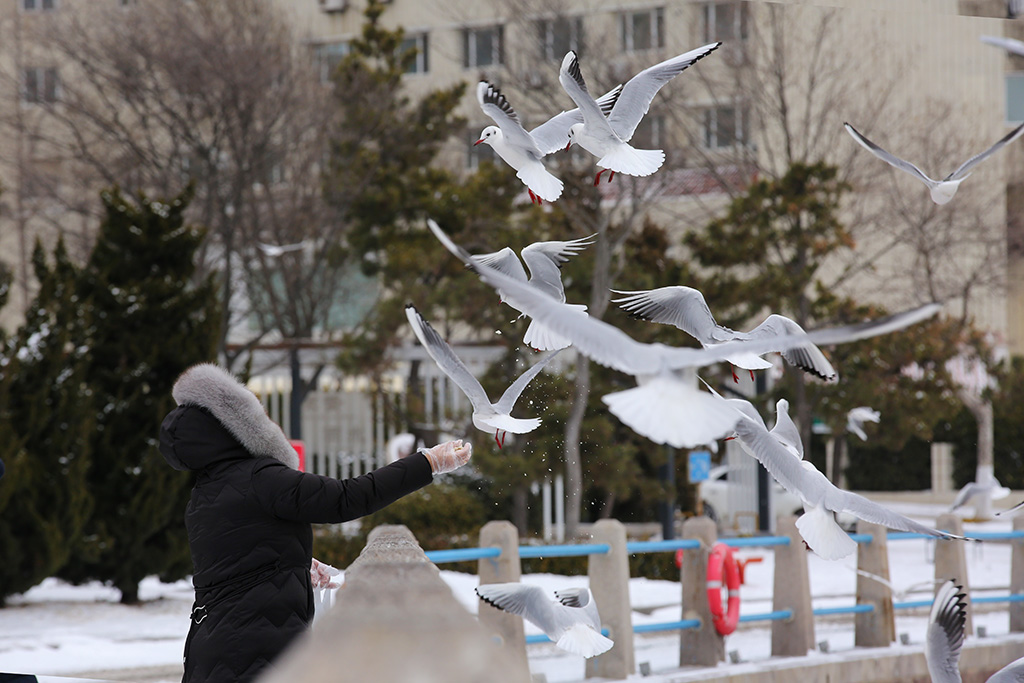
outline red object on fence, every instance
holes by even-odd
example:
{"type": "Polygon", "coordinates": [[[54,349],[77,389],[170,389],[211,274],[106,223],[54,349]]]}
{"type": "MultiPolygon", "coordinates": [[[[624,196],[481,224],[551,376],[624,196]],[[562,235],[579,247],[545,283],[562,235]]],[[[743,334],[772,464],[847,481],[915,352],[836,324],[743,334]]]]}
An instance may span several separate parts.
{"type": "Polygon", "coordinates": [[[304,442],[301,440],[290,439],[289,442],[297,452],[299,463],[298,470],[304,472],[306,471],[305,464],[305,451],[304,442]]]}
{"type": "Polygon", "coordinates": [[[745,584],[745,570],[746,566],[752,563],[760,563],[763,561],[763,557],[759,556],[742,559],[736,559],[739,570],[739,577],[741,585],[745,584]]]}
{"type": "Polygon", "coordinates": [[[738,624],[740,607],[740,575],[739,566],[734,557],[732,549],[723,543],[717,543],[713,548],[708,560],[707,577],[707,597],[713,623],[717,632],[722,635],[728,635],[735,631],[738,624]],[[728,591],[727,608],[723,610],[721,591],[723,582],[728,591]]]}

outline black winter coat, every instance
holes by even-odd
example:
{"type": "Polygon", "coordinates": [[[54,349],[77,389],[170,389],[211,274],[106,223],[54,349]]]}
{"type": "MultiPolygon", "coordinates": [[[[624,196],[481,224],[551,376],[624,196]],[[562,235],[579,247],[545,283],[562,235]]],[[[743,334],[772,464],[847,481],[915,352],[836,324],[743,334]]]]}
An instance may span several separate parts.
{"type": "MultiPolygon", "coordinates": [[[[216,399],[207,406],[184,401],[164,419],[160,437],[161,453],[174,468],[196,472],[196,481],[185,517],[194,568],[195,604],[185,650],[185,683],[250,681],[311,623],[314,609],[310,572],[312,553],[312,523],[338,523],[366,515],[431,482],[431,467],[426,457],[418,453],[359,477],[341,480],[296,471],[273,456],[258,456],[248,450],[223,422],[237,429],[242,425],[216,399]]],[[[222,370],[218,369],[247,394],[256,398],[222,370]]],[[[201,366],[208,374],[216,366],[201,366]]]]}

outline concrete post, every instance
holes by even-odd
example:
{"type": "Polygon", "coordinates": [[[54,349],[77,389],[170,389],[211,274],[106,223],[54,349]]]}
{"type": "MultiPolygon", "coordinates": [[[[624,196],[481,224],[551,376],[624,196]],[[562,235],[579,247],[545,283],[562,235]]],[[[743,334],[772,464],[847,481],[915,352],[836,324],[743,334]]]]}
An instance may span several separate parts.
{"type": "MultiPolygon", "coordinates": [[[[478,575],[480,584],[519,582],[521,577],[521,564],[518,548],[519,538],[517,528],[509,521],[494,521],[487,522],[480,530],[480,548],[499,547],[502,554],[496,558],[485,558],[478,560],[478,575]]],[[[527,661],[523,618],[496,608],[479,600],[478,611],[478,618],[485,631],[498,639],[510,656],[526,667],[527,661]]]]}
{"type": "Polygon", "coordinates": [[[871,543],[858,543],[857,556],[857,567],[859,571],[856,583],[856,604],[869,604],[874,606],[873,612],[855,614],[855,646],[860,647],[885,647],[895,640],[895,625],[891,586],[887,583],[890,579],[887,545],[887,532],[884,526],[859,520],[857,526],[857,533],[873,535],[871,543]]]}
{"type": "Polygon", "coordinates": [[[680,632],[680,666],[714,666],[725,659],[724,638],[715,630],[707,600],[706,588],[708,556],[717,539],[716,523],[706,517],[691,517],[684,522],[682,529],[682,538],[699,540],[702,546],[698,549],[687,549],[683,552],[681,568],[682,603],[682,619],[699,619],[702,626],[698,629],[685,629],[680,632]]]}
{"type": "Polygon", "coordinates": [[[290,683],[294,681],[325,683],[341,680],[364,681],[416,681],[420,683],[475,683],[479,681],[530,682],[529,669],[513,659],[488,636],[473,617],[458,602],[436,568],[428,559],[405,526],[380,526],[372,531],[365,549],[345,573],[345,581],[333,608],[285,651],[279,660],[258,679],[260,683],[290,683]]]}
{"type": "MultiPolygon", "coordinates": [[[[973,626],[971,602],[969,594],[969,584],[965,552],[965,542],[952,540],[940,540],[935,540],[935,570],[936,592],[944,581],[951,579],[963,587],[963,591],[966,595],[965,600],[967,606],[966,619],[964,627],[965,633],[969,635],[973,634],[973,626]]],[[[935,528],[960,535],[964,534],[962,520],[956,515],[951,513],[944,513],[937,518],[935,528]]]]}
{"type": "Polygon", "coordinates": [[[930,450],[931,460],[931,488],[933,492],[940,493],[953,491],[953,454],[953,445],[949,443],[938,442],[931,444],[930,450]]]}
{"type": "MultiPolygon", "coordinates": [[[[1010,583],[1010,594],[1024,594],[1024,540],[1018,539],[1012,541],[1010,583]]],[[[1024,632],[1024,603],[1012,601],[1009,605],[1010,632],[1024,632]]],[[[1013,518],[1013,531],[1024,531],[1024,515],[1019,514],[1013,518]]]]}
{"type": "Polygon", "coordinates": [[[772,621],[772,656],[803,656],[814,647],[814,626],[809,583],[807,551],[795,524],[796,516],[778,518],[777,535],[790,537],[790,543],[786,546],[775,546],[775,569],[773,589],[773,610],[778,611],[787,609],[792,610],[793,616],[787,620],[772,621]]]}
{"type": "Polygon", "coordinates": [[[609,629],[609,637],[616,643],[609,651],[587,660],[585,667],[587,678],[595,677],[618,680],[631,676],[636,671],[629,590],[629,570],[625,527],[621,522],[611,519],[601,519],[593,525],[591,542],[595,544],[608,544],[609,554],[593,554],[589,556],[588,567],[589,585],[601,617],[602,627],[609,629]]]}

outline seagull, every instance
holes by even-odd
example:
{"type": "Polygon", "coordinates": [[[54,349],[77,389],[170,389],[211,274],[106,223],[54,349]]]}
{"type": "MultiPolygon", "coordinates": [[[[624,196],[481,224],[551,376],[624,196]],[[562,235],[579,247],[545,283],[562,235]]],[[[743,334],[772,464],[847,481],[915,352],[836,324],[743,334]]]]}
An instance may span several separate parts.
{"type": "Polygon", "coordinates": [[[257,247],[268,256],[273,257],[278,257],[287,252],[301,250],[308,244],[309,240],[304,240],[297,243],[282,245],[274,245],[257,242],[257,247]]]}
{"type": "Polygon", "coordinates": [[[979,39],[983,42],[1003,49],[1015,55],[1024,56],[1024,42],[1015,39],[999,36],[982,35],[979,39]]]}
{"type": "MultiPolygon", "coordinates": [[[[522,249],[521,255],[530,271],[529,280],[522,264],[511,248],[506,247],[496,253],[471,256],[473,263],[484,264],[509,276],[543,291],[560,302],[566,302],[560,271],[562,264],[593,242],[594,235],[569,241],[550,241],[533,243],[522,249]]],[[[539,351],[563,349],[570,345],[569,340],[552,332],[545,326],[532,320],[524,336],[524,342],[539,351]]],[[[432,219],[427,219],[428,226],[437,238],[456,256],[460,256],[459,249],[432,219]]],[[[501,301],[520,311],[514,296],[510,297],[505,292],[500,292],[501,301]]],[[[586,316],[586,306],[579,304],[566,304],[577,314],[586,316]]]]}
{"type": "Polygon", "coordinates": [[[484,602],[504,611],[523,617],[538,627],[561,649],[589,658],[607,651],[614,645],[613,641],[601,634],[601,624],[597,607],[588,588],[573,588],[554,591],[556,599],[552,600],[542,588],[515,582],[479,585],[475,592],[484,602]]]}
{"type": "Polygon", "coordinates": [[[992,500],[997,500],[1005,498],[1009,496],[1011,492],[1009,488],[1003,486],[993,477],[990,481],[984,484],[974,482],[970,482],[961,488],[950,507],[949,510],[951,512],[965,505],[973,498],[978,495],[989,494],[992,500]]]}
{"type": "MultiPolygon", "coordinates": [[[[578,108],[560,113],[529,132],[524,129],[517,114],[503,94],[494,85],[482,80],[477,87],[477,98],[483,112],[499,125],[485,127],[474,145],[487,144],[507,163],[517,171],[517,175],[527,187],[532,203],[540,204],[544,200],[552,202],[558,199],[562,192],[563,183],[546,169],[541,161],[545,155],[566,148],[570,127],[575,123],[583,121],[583,116],[578,108]]],[[[623,86],[618,86],[597,100],[597,105],[604,115],[609,114],[623,86]]]]}
{"type": "Polygon", "coordinates": [[[809,343],[827,344],[848,342],[897,330],[933,315],[942,307],[938,304],[931,304],[875,321],[766,340],[725,343],[701,349],[642,343],[606,322],[578,312],[544,292],[482,263],[478,263],[458,245],[451,243],[460,260],[475,270],[480,277],[510,300],[529,317],[569,340],[578,352],[605,366],[633,376],[639,381],[637,387],[605,395],[602,400],[614,415],[633,430],[657,443],[689,448],[710,443],[728,434],[738,418],[734,410],[709,394],[696,389],[696,368],[720,361],[739,351],[761,352],[809,343]]]}
{"type": "Polygon", "coordinates": [[[891,154],[863,136],[848,123],[843,123],[846,129],[854,139],[877,157],[897,168],[906,172],[924,182],[929,187],[931,199],[938,205],[944,205],[953,198],[961,182],[969,176],[975,166],[1024,133],[1024,124],[1019,125],[988,149],[964,162],[960,167],[940,181],[933,180],[922,172],[917,166],[891,154]]]}
{"type": "Polygon", "coordinates": [[[859,436],[861,440],[866,441],[867,435],[863,428],[865,422],[879,423],[880,419],[880,412],[867,406],[860,406],[852,409],[847,413],[847,431],[859,436]]]}
{"type": "MultiPolygon", "coordinates": [[[[698,340],[704,348],[730,341],[763,340],[784,335],[803,334],[804,330],[798,323],[782,315],[772,314],[750,332],[737,332],[718,324],[699,290],[684,286],[668,286],[651,290],[633,291],[611,290],[624,297],[612,300],[633,316],[647,321],[673,325],[698,340]]],[[[822,352],[813,343],[785,349],[777,349],[789,363],[813,375],[830,382],[838,380],[836,372],[822,352]]],[[[757,354],[743,352],[731,355],[727,359],[731,364],[749,371],[752,379],[754,370],[771,368],[772,364],[757,354]]],[[[733,371],[733,379],[738,383],[738,378],[733,371]]]]}
{"type": "Polygon", "coordinates": [[[505,391],[497,403],[492,404],[479,382],[466,367],[443,338],[434,330],[413,305],[407,304],[406,315],[417,338],[438,366],[465,394],[473,406],[472,421],[475,427],[485,432],[494,431],[496,444],[502,448],[506,433],[523,434],[534,430],[541,424],[541,418],[519,419],[511,417],[510,413],[515,403],[528,384],[559,351],[554,351],[543,357],[515,380],[505,391]]]}
{"type": "Polygon", "coordinates": [[[960,683],[962,679],[959,669],[959,660],[965,637],[964,630],[966,615],[965,593],[961,592],[963,588],[952,580],[944,582],[936,593],[930,613],[926,635],[925,658],[932,683],[960,683]]]}
{"type": "MultiPolygon", "coordinates": [[[[964,537],[933,529],[871,501],[863,496],[837,488],[809,461],[794,456],[794,452],[782,442],[777,434],[770,433],[753,405],[742,399],[730,399],[724,402],[732,405],[740,417],[733,428],[741,444],[783,487],[803,500],[805,513],[796,520],[797,528],[810,549],[826,560],[837,560],[856,552],[856,543],[836,522],[834,513],[847,512],[861,519],[894,529],[925,534],[938,538],[965,540],[964,537]]],[[[788,413],[788,405],[780,401],[777,405],[777,414],[788,413]]]]}
{"type": "Polygon", "coordinates": [[[987,679],[987,683],[1021,683],[1024,679],[1024,656],[1012,662],[1001,669],[987,679]]]}
{"type": "Polygon", "coordinates": [[[569,131],[570,142],[566,149],[575,142],[598,158],[597,165],[603,168],[594,179],[596,186],[605,170],[610,171],[609,180],[618,172],[634,176],[648,176],[658,170],[666,157],[662,150],[638,150],[628,144],[641,120],[648,111],[653,98],[665,84],[684,70],[719,47],[722,43],[716,42],[674,57],[641,71],[624,85],[607,116],[590,95],[580,69],[576,53],[570,50],[563,59],[558,80],[582,113],[582,122],[573,124],[569,131]]]}

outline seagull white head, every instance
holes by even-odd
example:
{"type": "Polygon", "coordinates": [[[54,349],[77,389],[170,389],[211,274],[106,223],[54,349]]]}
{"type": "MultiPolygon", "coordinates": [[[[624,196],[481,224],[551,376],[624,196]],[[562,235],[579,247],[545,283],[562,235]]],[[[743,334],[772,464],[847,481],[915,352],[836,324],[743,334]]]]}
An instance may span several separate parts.
{"type": "Polygon", "coordinates": [[[568,132],[569,141],[565,149],[568,150],[571,146],[576,140],[576,137],[582,133],[585,124],[581,122],[577,122],[571,126],[568,132]]]}
{"type": "Polygon", "coordinates": [[[482,130],[480,137],[474,144],[474,146],[484,143],[491,145],[495,140],[501,140],[503,136],[501,131],[497,126],[488,126],[482,130]]]}

